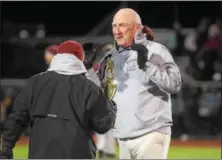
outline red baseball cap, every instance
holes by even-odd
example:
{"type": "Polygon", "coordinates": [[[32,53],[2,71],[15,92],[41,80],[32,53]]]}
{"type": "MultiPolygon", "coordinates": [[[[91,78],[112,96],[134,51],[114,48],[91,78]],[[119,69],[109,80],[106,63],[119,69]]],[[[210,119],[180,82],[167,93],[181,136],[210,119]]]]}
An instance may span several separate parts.
{"type": "Polygon", "coordinates": [[[59,44],[59,46],[57,48],[57,54],[69,53],[70,54],[74,55],[79,59],[82,61],[84,60],[84,54],[83,45],[82,47],[81,43],[78,42],[73,40],[69,40],[65,41],[59,44]]]}

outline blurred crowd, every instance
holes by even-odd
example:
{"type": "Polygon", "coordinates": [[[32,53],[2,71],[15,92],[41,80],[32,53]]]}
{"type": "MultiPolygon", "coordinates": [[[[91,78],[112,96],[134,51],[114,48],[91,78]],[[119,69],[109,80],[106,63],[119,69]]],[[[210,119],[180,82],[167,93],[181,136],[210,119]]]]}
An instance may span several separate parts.
{"type": "Polygon", "coordinates": [[[220,118],[222,113],[221,110],[221,84],[222,62],[222,25],[221,20],[217,19],[214,21],[208,18],[204,17],[200,21],[199,25],[191,32],[186,34],[182,33],[182,26],[179,22],[175,22],[174,27],[175,33],[176,31],[177,44],[175,48],[171,53],[176,57],[180,57],[177,63],[179,66],[183,75],[183,80],[184,82],[182,91],[178,95],[173,95],[174,119],[174,134],[184,137],[191,135],[201,136],[210,135],[220,135],[221,129],[222,124],[220,118]]]}
{"type": "MultiPolygon", "coordinates": [[[[182,32],[183,28],[179,22],[175,22],[173,26],[176,37],[176,46],[171,50],[172,54],[175,58],[176,62],[180,68],[183,76],[183,87],[180,93],[172,96],[174,125],[173,128],[173,136],[178,137],[195,136],[199,137],[204,136],[216,136],[220,135],[222,125],[220,116],[222,108],[221,99],[221,84],[222,62],[222,24],[220,18],[214,21],[204,17],[200,21],[199,25],[192,32],[188,33],[182,32]]],[[[34,27],[30,26],[32,32],[28,32],[21,27],[20,30],[14,30],[15,32],[5,32],[3,37],[6,37],[2,42],[2,53],[8,53],[6,54],[2,54],[3,77],[18,78],[22,78],[26,79],[32,75],[46,70],[47,66],[47,59],[52,57],[44,53],[45,49],[50,43],[46,42],[29,45],[25,43],[14,43],[7,38],[13,36],[13,34],[18,34],[21,39],[31,35],[37,38],[44,38],[45,34],[44,25],[38,25],[34,27]]],[[[1,99],[1,121],[3,122],[6,116],[11,113],[13,102],[20,90],[22,86],[14,83],[12,87],[10,84],[1,85],[0,101],[1,99]]],[[[100,44],[100,52],[97,56],[94,67],[98,68],[98,62],[109,49],[112,48],[112,44],[100,44]]],[[[11,30],[8,24],[4,27],[11,30]]]]}
{"type": "Polygon", "coordinates": [[[174,56],[185,56],[189,57],[190,65],[187,72],[191,75],[194,76],[195,79],[200,80],[220,80],[219,75],[220,72],[221,74],[222,56],[222,31],[221,33],[222,24],[220,19],[216,19],[215,21],[212,21],[208,18],[204,18],[202,19],[201,19],[199,24],[195,29],[195,30],[185,35],[181,32],[182,27],[180,23],[179,22],[175,22],[174,27],[175,33],[176,31],[177,42],[177,46],[173,52],[174,56]]]}

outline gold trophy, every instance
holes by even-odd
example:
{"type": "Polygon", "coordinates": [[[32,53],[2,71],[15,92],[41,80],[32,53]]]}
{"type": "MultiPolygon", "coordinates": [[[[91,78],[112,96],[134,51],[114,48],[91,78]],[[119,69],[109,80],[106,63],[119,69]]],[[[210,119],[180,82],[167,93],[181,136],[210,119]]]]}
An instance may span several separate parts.
{"type": "Polygon", "coordinates": [[[112,59],[111,60],[111,56],[110,54],[107,58],[106,62],[105,71],[105,77],[102,84],[102,88],[104,89],[104,92],[111,101],[115,95],[115,94],[117,90],[117,83],[115,79],[114,78],[114,63],[112,59]]]}

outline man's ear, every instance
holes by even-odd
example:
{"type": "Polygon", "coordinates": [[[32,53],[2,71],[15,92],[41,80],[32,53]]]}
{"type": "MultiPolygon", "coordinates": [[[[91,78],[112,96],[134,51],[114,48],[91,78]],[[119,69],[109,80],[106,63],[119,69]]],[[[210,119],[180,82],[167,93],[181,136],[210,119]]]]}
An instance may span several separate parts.
{"type": "Polygon", "coordinates": [[[143,26],[139,24],[136,25],[136,30],[137,32],[142,30],[143,28],[143,26]]]}

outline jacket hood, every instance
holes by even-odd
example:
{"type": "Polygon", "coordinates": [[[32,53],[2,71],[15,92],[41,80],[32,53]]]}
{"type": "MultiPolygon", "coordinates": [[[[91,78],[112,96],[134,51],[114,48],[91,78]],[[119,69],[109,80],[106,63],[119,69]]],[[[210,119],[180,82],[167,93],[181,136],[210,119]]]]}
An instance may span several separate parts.
{"type": "Polygon", "coordinates": [[[58,54],[55,56],[53,58],[49,68],[48,71],[54,71],[60,74],[69,75],[77,75],[82,74],[87,72],[87,71],[82,61],[80,60],[74,55],[68,53],[64,53],[62,54],[58,54]]]}

